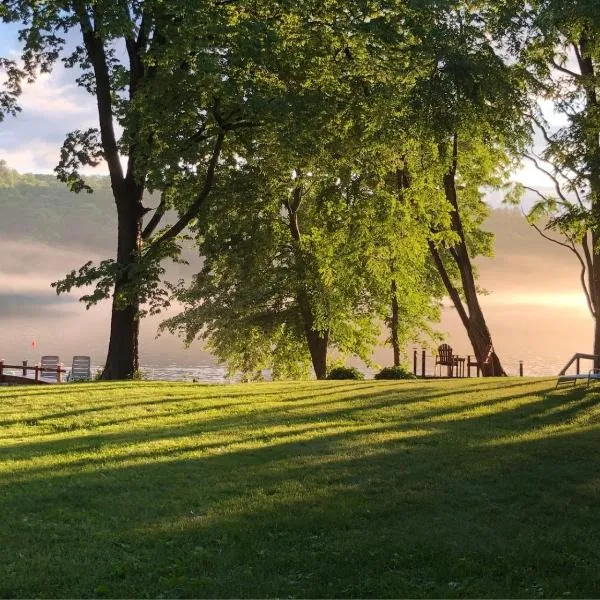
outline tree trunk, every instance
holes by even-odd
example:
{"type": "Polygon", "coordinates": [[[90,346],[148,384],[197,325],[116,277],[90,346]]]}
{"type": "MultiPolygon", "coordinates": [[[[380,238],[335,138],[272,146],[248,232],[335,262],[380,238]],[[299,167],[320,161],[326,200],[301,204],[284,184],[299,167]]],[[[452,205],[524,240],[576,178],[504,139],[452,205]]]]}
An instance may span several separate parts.
{"type": "Polygon", "coordinates": [[[466,330],[478,363],[479,363],[483,377],[496,376],[504,376],[506,375],[499,359],[493,349],[492,339],[485,321],[478,318],[470,318],[466,330]]]}
{"type": "Polygon", "coordinates": [[[132,379],[139,369],[139,350],[138,346],[139,328],[138,307],[129,306],[119,311],[114,305],[115,301],[113,300],[111,320],[111,329],[108,353],[105,366],[101,376],[101,380],[123,380],[132,379]]]}
{"type": "MultiPolygon", "coordinates": [[[[594,319],[594,337],[593,350],[593,354],[600,357],[600,318],[596,317],[594,319]]],[[[600,361],[597,357],[594,361],[594,368],[599,369],[600,367],[600,361]]]]}
{"type": "Polygon", "coordinates": [[[119,380],[132,379],[139,370],[139,300],[132,291],[131,268],[141,257],[143,208],[141,202],[143,187],[131,184],[127,192],[119,191],[115,192],[118,217],[118,237],[117,262],[126,272],[116,281],[113,297],[109,346],[105,367],[101,376],[101,380],[119,380]],[[121,298],[126,295],[126,302],[121,298]]]}
{"type": "Polygon", "coordinates": [[[328,339],[328,333],[321,334],[305,326],[305,328],[307,343],[316,377],[318,380],[322,380],[326,379],[327,373],[327,361],[328,339]]]}
{"type": "Polygon", "coordinates": [[[394,366],[400,366],[400,349],[398,332],[399,324],[399,309],[397,295],[397,285],[396,280],[392,280],[391,285],[391,299],[392,313],[390,323],[390,330],[391,334],[390,338],[393,350],[394,366]]]}
{"type": "MultiPolygon", "coordinates": [[[[597,71],[590,48],[589,32],[584,28],[578,41],[574,46],[579,47],[576,56],[582,77],[583,86],[586,98],[586,105],[584,115],[597,114],[599,107],[599,102],[597,90],[597,71]]],[[[589,292],[593,311],[592,315],[594,319],[594,333],[593,354],[600,355],[600,234],[595,227],[591,227],[591,266],[588,262],[589,292]]],[[[597,225],[600,221],[600,145],[599,132],[596,128],[595,135],[586,135],[586,166],[589,174],[590,196],[592,221],[597,225]]],[[[594,359],[594,368],[600,368],[600,359],[594,359]]],[[[587,235],[583,243],[587,244],[587,235]]]]}
{"type": "MultiPolygon", "coordinates": [[[[600,243],[600,236],[592,231],[592,247],[591,252],[592,262],[589,277],[589,290],[593,311],[592,315],[594,319],[594,329],[593,352],[594,355],[600,356],[600,262],[600,252],[598,244],[600,243]]],[[[592,203],[592,211],[597,210],[600,206],[600,196],[596,201],[592,203]]],[[[600,369],[600,357],[594,360],[594,368],[600,369]]]]}
{"type": "Polygon", "coordinates": [[[298,212],[302,199],[302,188],[298,185],[293,191],[293,201],[285,204],[288,213],[290,233],[293,241],[293,249],[295,261],[295,268],[298,278],[296,290],[296,295],[306,339],[315,375],[318,380],[326,379],[327,374],[327,355],[329,335],[328,331],[322,332],[314,329],[314,315],[310,299],[305,286],[307,278],[307,267],[302,246],[302,239],[298,219],[298,212]]]}

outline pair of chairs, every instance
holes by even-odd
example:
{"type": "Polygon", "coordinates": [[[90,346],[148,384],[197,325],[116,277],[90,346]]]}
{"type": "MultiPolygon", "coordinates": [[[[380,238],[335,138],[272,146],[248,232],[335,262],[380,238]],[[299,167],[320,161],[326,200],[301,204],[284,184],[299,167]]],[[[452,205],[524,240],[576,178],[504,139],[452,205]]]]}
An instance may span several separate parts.
{"type": "Polygon", "coordinates": [[[475,358],[472,360],[470,355],[465,358],[453,354],[453,348],[447,344],[443,344],[438,347],[438,351],[434,367],[434,376],[438,364],[440,367],[440,375],[441,377],[442,366],[446,366],[448,370],[448,376],[451,377],[455,376],[460,377],[465,377],[465,366],[469,378],[471,374],[471,367],[476,367],[477,377],[483,369],[483,365],[488,365],[492,359],[494,354],[494,350],[492,345],[487,345],[485,353],[486,357],[481,363],[475,358]]]}
{"type": "MultiPolygon", "coordinates": [[[[91,357],[87,356],[74,356],[71,369],[67,377],[67,381],[82,381],[91,379],[91,357]]],[[[41,376],[46,379],[58,380],[60,366],[60,360],[58,356],[42,356],[40,364],[41,370],[41,376]]]]}

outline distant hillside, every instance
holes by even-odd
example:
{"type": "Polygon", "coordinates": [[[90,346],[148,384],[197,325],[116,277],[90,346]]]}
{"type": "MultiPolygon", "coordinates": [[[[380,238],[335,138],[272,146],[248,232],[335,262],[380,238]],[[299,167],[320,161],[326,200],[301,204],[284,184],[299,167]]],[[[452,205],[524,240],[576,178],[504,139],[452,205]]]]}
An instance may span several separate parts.
{"type": "Polygon", "coordinates": [[[0,160],[0,235],[3,239],[28,240],[51,245],[60,244],[61,246],[90,248],[102,253],[114,250],[116,237],[115,232],[116,221],[113,200],[108,177],[91,177],[88,182],[95,190],[93,194],[82,193],[76,194],[72,193],[52,175],[21,175],[8,167],[0,160]]]}
{"type": "MultiPolygon", "coordinates": [[[[19,174],[0,161],[0,237],[9,240],[26,240],[38,243],[91,250],[94,254],[113,255],[116,243],[116,215],[108,177],[91,177],[87,179],[95,190],[93,194],[71,192],[52,175],[19,174]]],[[[543,240],[534,232],[518,210],[506,208],[491,209],[485,228],[496,234],[495,259],[501,262],[519,260],[526,262],[533,257],[562,261],[570,259],[562,249],[543,240]]]]}

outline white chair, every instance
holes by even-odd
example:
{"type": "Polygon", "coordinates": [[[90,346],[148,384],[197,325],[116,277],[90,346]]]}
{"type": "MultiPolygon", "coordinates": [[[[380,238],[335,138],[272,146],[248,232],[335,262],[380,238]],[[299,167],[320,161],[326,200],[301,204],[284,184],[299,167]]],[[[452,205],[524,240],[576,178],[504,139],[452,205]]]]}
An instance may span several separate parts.
{"type": "Polygon", "coordinates": [[[42,356],[40,364],[40,376],[45,379],[50,379],[58,382],[59,357],[57,356],[42,356]]]}
{"type": "Polygon", "coordinates": [[[74,356],[73,359],[72,367],[67,380],[70,382],[75,381],[83,381],[91,379],[91,360],[90,356],[74,356]]]}

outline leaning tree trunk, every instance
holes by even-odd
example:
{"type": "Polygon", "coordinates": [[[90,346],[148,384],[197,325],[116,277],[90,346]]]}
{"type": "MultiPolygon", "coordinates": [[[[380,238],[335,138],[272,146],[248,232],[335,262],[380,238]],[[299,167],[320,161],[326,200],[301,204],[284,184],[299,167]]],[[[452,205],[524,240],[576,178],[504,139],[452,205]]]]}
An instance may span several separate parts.
{"type": "Polygon", "coordinates": [[[139,370],[139,301],[132,289],[136,285],[131,280],[132,266],[139,261],[141,255],[143,207],[140,201],[144,190],[139,186],[132,186],[126,197],[117,197],[118,233],[117,263],[126,271],[116,282],[113,297],[109,346],[105,367],[101,376],[101,380],[117,380],[132,379],[139,370]],[[126,296],[127,301],[123,302],[122,294],[126,296]]]}
{"type": "Polygon", "coordinates": [[[463,323],[472,346],[477,361],[484,377],[491,376],[505,376],[506,374],[494,349],[491,335],[486,322],[480,305],[471,262],[467,247],[465,235],[459,210],[455,179],[456,175],[458,155],[458,140],[455,134],[453,142],[452,167],[445,174],[443,179],[445,196],[452,207],[451,216],[451,224],[453,231],[458,234],[459,241],[452,247],[448,251],[459,271],[466,309],[459,293],[454,286],[437,249],[432,242],[428,244],[438,271],[463,323]]]}
{"type": "Polygon", "coordinates": [[[506,375],[498,357],[493,348],[492,338],[480,305],[471,264],[465,244],[461,241],[455,249],[454,257],[460,273],[464,297],[467,305],[469,317],[465,327],[483,376],[495,376],[506,375]]]}
{"type": "Polygon", "coordinates": [[[397,285],[396,280],[392,280],[391,285],[391,308],[392,310],[390,322],[390,339],[393,350],[393,354],[394,366],[400,366],[400,348],[398,331],[399,329],[399,309],[397,295],[397,285]]]}
{"type": "Polygon", "coordinates": [[[470,293],[469,313],[465,307],[459,292],[453,284],[439,252],[432,242],[429,242],[430,251],[443,282],[464,326],[483,376],[497,376],[506,375],[499,359],[493,350],[492,338],[475,294],[474,299],[470,293]]]}

